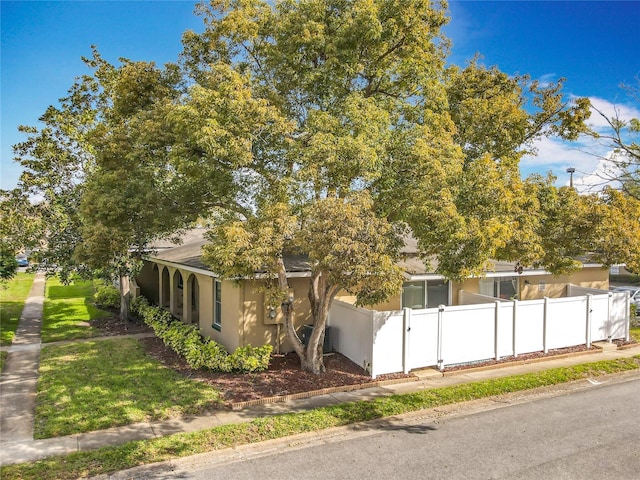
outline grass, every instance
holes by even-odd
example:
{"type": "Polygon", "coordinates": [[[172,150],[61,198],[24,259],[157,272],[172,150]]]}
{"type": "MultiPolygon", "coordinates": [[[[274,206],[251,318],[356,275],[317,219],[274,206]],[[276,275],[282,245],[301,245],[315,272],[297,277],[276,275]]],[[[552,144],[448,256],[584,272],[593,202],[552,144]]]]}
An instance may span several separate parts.
{"type": "Polygon", "coordinates": [[[0,345],[11,345],[13,340],[26,299],[31,289],[35,275],[31,273],[18,272],[16,276],[4,285],[0,285],[0,345]]]}
{"type": "Polygon", "coordinates": [[[107,316],[110,314],[98,308],[92,302],[95,291],[94,283],[90,281],[75,281],[68,285],[64,285],[55,277],[47,280],[45,292],[44,315],[41,336],[43,343],[94,337],[100,335],[100,331],[88,325],[91,320],[107,316]]]}
{"type": "Polygon", "coordinates": [[[42,350],[36,403],[35,438],[46,438],[92,431],[144,421],[160,420],[203,411],[207,407],[220,401],[219,391],[205,384],[187,379],[176,372],[163,366],[157,361],[146,356],[139,342],[134,339],[123,338],[110,340],[91,341],[49,346],[42,350]]]}
{"type": "Polygon", "coordinates": [[[0,372],[3,370],[4,366],[5,363],[8,356],[8,352],[2,351],[0,351],[0,372]]]}
{"type": "Polygon", "coordinates": [[[630,339],[636,342],[640,343],[640,326],[636,327],[634,327],[630,328],[630,339]]]}
{"type": "Polygon", "coordinates": [[[198,432],[180,434],[149,440],[131,442],[117,446],[53,457],[39,461],[0,467],[0,477],[4,480],[32,478],[61,480],[105,474],[137,466],[205,452],[307,432],[318,431],[333,427],[346,425],[470,400],[568,382],[585,378],[626,371],[640,369],[640,355],[632,358],[603,361],[496,379],[455,386],[425,390],[413,393],[324,407],[301,413],[279,415],[256,419],[249,423],[222,426],[198,432]]]}

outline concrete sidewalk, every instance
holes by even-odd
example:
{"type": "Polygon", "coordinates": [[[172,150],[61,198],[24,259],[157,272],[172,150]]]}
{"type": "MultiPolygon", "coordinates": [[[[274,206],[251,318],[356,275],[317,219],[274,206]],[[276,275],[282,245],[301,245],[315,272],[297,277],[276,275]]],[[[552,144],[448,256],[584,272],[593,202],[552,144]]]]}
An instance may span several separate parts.
{"type": "Polygon", "coordinates": [[[42,440],[36,440],[3,442],[0,451],[0,465],[25,462],[58,455],[116,445],[136,440],[150,439],[183,432],[192,432],[227,424],[249,422],[256,418],[283,413],[300,412],[318,407],[428,389],[473,382],[487,379],[546,370],[553,368],[611,359],[629,357],[640,354],[640,346],[624,350],[618,350],[546,360],[485,370],[470,370],[451,373],[443,375],[435,370],[426,370],[419,372],[420,380],[391,385],[367,388],[354,391],[321,395],[308,398],[249,407],[236,411],[221,411],[199,416],[185,417],[159,422],[141,423],[105,430],[42,440]]]}
{"type": "Polygon", "coordinates": [[[40,334],[42,323],[45,281],[45,276],[42,272],[36,275],[19,321],[17,330],[2,374],[0,378],[0,447],[3,453],[7,442],[18,443],[28,443],[33,442],[35,401],[40,357],[40,334]]]}

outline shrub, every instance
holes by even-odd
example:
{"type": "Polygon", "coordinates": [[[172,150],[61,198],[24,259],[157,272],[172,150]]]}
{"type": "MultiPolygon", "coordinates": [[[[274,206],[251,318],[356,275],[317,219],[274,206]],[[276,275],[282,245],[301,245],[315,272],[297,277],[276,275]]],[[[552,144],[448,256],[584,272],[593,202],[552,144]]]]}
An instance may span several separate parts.
{"type": "Polygon", "coordinates": [[[272,348],[271,344],[260,347],[241,347],[229,355],[222,346],[209,338],[202,338],[196,326],[185,324],[171,316],[169,312],[157,306],[151,306],[145,298],[137,297],[131,303],[131,311],[153,329],[156,335],[169,347],[185,359],[191,368],[196,369],[205,368],[213,371],[224,372],[254,372],[263,371],[268,368],[272,348]]]}
{"type": "Polygon", "coordinates": [[[94,301],[97,306],[104,308],[118,308],[120,305],[120,292],[115,286],[111,285],[105,285],[97,288],[97,289],[94,295],[94,301]]]}

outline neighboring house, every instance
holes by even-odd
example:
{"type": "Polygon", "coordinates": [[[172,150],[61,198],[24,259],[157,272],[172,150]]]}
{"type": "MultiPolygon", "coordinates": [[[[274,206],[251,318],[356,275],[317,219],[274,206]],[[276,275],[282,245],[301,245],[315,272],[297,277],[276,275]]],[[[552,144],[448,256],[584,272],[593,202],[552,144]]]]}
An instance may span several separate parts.
{"type": "MultiPolygon", "coordinates": [[[[258,273],[254,279],[237,281],[220,279],[202,262],[201,249],[206,242],[203,229],[196,229],[186,233],[183,244],[160,243],[155,246],[156,252],[147,259],[142,270],[135,280],[140,292],[152,302],[164,306],[185,323],[197,324],[202,334],[211,337],[231,352],[239,346],[270,344],[278,351],[285,352],[292,350],[283,327],[284,320],[279,308],[265,304],[264,294],[259,291],[262,281],[258,273]]],[[[408,239],[403,251],[404,259],[400,263],[407,273],[401,294],[385,303],[368,308],[378,311],[399,310],[405,307],[416,309],[466,303],[460,299],[464,292],[498,298],[527,300],[565,297],[570,284],[586,288],[608,290],[608,270],[599,265],[585,264],[581,270],[571,275],[555,276],[543,270],[525,270],[519,275],[515,270],[515,264],[496,261],[494,271],[487,271],[485,278],[473,278],[460,282],[451,282],[436,274],[417,257],[415,240],[408,239]]],[[[294,322],[297,328],[312,323],[307,295],[310,272],[305,257],[291,256],[284,259],[289,283],[294,299],[294,322]]],[[[355,303],[355,297],[345,294],[338,295],[337,299],[351,304],[355,303]]]]}

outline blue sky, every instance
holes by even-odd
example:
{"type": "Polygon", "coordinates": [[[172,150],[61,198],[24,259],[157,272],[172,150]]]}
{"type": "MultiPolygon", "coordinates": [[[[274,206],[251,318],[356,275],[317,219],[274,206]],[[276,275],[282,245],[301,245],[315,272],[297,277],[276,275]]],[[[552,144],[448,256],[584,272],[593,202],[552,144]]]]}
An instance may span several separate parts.
{"type": "MultiPolygon", "coordinates": [[[[48,106],[64,95],[76,76],[87,73],[80,56],[90,56],[90,45],[95,44],[107,61],[116,62],[119,57],[163,63],[175,60],[181,48],[180,35],[187,29],[201,30],[201,20],[192,14],[196,1],[62,1],[50,2],[28,1],[15,2],[2,0],[0,4],[1,30],[1,188],[15,187],[20,172],[19,166],[12,161],[11,145],[24,139],[17,131],[17,125],[37,125],[37,119],[48,106]]],[[[509,74],[526,73],[542,81],[567,77],[565,91],[570,95],[590,97],[603,111],[612,112],[615,105],[624,117],[640,117],[639,105],[632,105],[619,87],[621,83],[633,83],[640,74],[640,1],[547,1],[459,1],[450,3],[451,22],[444,32],[454,41],[450,62],[462,65],[476,53],[480,53],[486,65],[496,65],[509,74]]],[[[539,154],[536,158],[525,158],[521,165],[524,174],[553,170],[561,184],[567,182],[566,167],[575,166],[579,176],[593,171],[599,162],[597,156],[606,153],[606,147],[584,140],[573,145],[547,140],[538,144],[539,154]]],[[[594,127],[602,126],[600,120],[594,117],[594,127]]]]}

